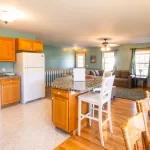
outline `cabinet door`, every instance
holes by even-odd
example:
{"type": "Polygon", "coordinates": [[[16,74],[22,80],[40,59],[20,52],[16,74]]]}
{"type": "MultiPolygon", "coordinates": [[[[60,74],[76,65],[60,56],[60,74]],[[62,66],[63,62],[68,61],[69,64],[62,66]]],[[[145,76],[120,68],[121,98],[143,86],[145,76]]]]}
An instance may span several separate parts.
{"type": "Polygon", "coordinates": [[[33,41],[33,51],[38,52],[43,52],[43,43],[39,41],[33,41]]]}
{"type": "Polygon", "coordinates": [[[58,127],[66,131],[68,131],[68,100],[66,99],[55,97],[53,97],[52,104],[52,109],[53,113],[51,114],[53,114],[52,119],[53,117],[53,123],[58,127]]]}
{"type": "Polygon", "coordinates": [[[33,47],[33,41],[32,40],[19,38],[20,39],[16,39],[16,50],[30,51],[33,51],[32,45],[33,47]]]}
{"type": "Polygon", "coordinates": [[[0,37],[0,61],[6,61],[11,62],[15,61],[15,40],[11,38],[6,38],[0,37]]]}
{"type": "Polygon", "coordinates": [[[2,105],[10,104],[15,102],[19,102],[20,98],[20,86],[19,82],[15,82],[17,83],[2,84],[1,86],[2,98],[2,105]]]}

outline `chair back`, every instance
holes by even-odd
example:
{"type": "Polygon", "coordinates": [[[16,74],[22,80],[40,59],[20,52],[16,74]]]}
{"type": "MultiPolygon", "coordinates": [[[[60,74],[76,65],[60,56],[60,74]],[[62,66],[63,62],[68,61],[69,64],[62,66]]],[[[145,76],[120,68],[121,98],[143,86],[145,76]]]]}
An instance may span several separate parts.
{"type": "Polygon", "coordinates": [[[107,103],[106,102],[111,100],[111,96],[112,88],[114,81],[115,76],[113,75],[114,76],[105,77],[103,80],[101,88],[100,97],[101,101],[100,99],[101,104],[107,103]]]}
{"type": "MultiPolygon", "coordinates": [[[[140,113],[139,113],[136,115],[128,119],[124,125],[122,126],[121,127],[121,131],[122,129],[123,136],[125,143],[126,149],[129,150],[138,150],[139,148],[138,142],[137,142],[141,137],[142,132],[146,130],[145,128],[143,115],[141,111],[140,113]]],[[[142,143],[143,147],[143,150],[147,150],[145,149],[145,145],[143,141],[142,140],[143,145],[142,143]]]]}
{"type": "Polygon", "coordinates": [[[148,99],[146,98],[142,100],[137,101],[139,100],[136,101],[137,111],[140,113],[141,112],[143,116],[144,120],[144,123],[146,131],[146,135],[149,136],[147,124],[148,116],[149,106],[148,99]]]}
{"type": "Polygon", "coordinates": [[[149,93],[150,92],[146,91],[146,98],[142,100],[137,100],[136,102],[137,110],[138,112],[142,112],[142,108],[143,106],[143,111],[145,111],[145,113],[149,112],[150,110],[150,102],[149,93]],[[142,102],[141,104],[139,103],[142,102]]]}

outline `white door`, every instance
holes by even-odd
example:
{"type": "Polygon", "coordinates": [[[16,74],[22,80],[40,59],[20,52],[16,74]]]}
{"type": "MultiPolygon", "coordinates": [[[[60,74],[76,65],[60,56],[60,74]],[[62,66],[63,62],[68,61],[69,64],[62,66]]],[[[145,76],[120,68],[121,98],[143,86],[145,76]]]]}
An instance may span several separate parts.
{"type": "Polygon", "coordinates": [[[24,94],[23,103],[25,103],[29,101],[44,97],[45,97],[45,83],[44,68],[26,68],[24,71],[24,78],[25,76],[24,83],[24,92],[23,90],[24,94]]]}
{"type": "Polygon", "coordinates": [[[85,53],[77,53],[76,56],[76,66],[77,68],[81,68],[85,67],[85,53]]]}
{"type": "Polygon", "coordinates": [[[45,60],[44,53],[25,53],[25,59],[24,57],[25,61],[25,67],[30,68],[40,68],[45,67],[45,60]]]}

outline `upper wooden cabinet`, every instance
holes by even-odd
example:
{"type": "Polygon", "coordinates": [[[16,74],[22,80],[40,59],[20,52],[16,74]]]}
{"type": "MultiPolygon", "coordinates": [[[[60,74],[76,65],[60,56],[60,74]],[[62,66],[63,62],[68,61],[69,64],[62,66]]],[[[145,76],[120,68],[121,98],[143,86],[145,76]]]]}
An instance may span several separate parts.
{"type": "Polygon", "coordinates": [[[24,51],[28,50],[26,51],[32,51],[32,40],[20,38],[16,39],[16,50],[20,50],[24,51]]]}
{"type": "Polygon", "coordinates": [[[39,52],[43,52],[43,43],[42,42],[33,40],[21,38],[17,38],[16,41],[16,50],[25,51],[39,52]]]}
{"type": "Polygon", "coordinates": [[[33,51],[40,52],[44,51],[43,50],[43,43],[40,41],[33,41],[33,51]]]}
{"type": "Polygon", "coordinates": [[[3,62],[14,62],[15,60],[15,39],[11,38],[0,37],[0,61],[3,62]]]}

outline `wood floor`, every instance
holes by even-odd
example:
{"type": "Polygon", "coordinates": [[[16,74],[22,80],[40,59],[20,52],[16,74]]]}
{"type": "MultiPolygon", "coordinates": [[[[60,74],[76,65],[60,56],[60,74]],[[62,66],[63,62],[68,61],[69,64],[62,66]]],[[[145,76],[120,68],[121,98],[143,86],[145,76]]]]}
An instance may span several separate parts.
{"type": "MultiPolygon", "coordinates": [[[[110,134],[109,132],[108,125],[105,125],[103,128],[105,143],[105,144],[104,148],[100,145],[99,133],[98,124],[97,122],[93,122],[92,125],[92,127],[87,127],[82,130],[81,135],[82,136],[74,136],[70,138],[66,141],[54,149],[57,150],[105,150],[105,149],[110,150],[125,150],[125,147],[122,135],[120,128],[121,125],[124,124],[125,120],[134,114],[136,114],[137,113],[136,108],[135,101],[134,101],[123,99],[115,98],[117,99],[112,99],[112,118],[114,134],[110,134]]],[[[149,131],[150,129],[150,122],[149,120],[148,125],[149,131]]]]}

